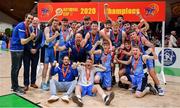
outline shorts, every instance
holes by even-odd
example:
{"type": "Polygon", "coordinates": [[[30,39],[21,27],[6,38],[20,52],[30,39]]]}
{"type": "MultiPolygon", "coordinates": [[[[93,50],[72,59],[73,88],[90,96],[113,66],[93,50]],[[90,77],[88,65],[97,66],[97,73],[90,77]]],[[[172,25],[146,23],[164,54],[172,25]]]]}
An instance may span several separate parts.
{"type": "Polygon", "coordinates": [[[45,64],[52,63],[53,63],[55,59],[54,48],[52,47],[50,48],[45,48],[45,62],[44,60],[45,64]]]}
{"type": "Polygon", "coordinates": [[[97,72],[96,76],[97,74],[100,78],[100,80],[102,88],[105,88],[112,87],[112,82],[111,71],[107,72],[106,71],[104,72],[97,72]]]}
{"type": "Polygon", "coordinates": [[[87,86],[81,86],[82,93],[81,91],[81,93],[82,97],[86,95],[91,96],[95,96],[96,94],[92,92],[92,90],[94,86],[95,85],[91,85],[87,86]]]}
{"type": "Polygon", "coordinates": [[[140,75],[136,76],[134,75],[130,75],[132,83],[132,88],[136,88],[136,91],[140,91],[141,92],[145,90],[143,89],[145,89],[147,85],[148,75],[147,73],[144,73],[144,75],[140,75]]]}
{"type": "Polygon", "coordinates": [[[40,62],[43,63],[44,63],[45,53],[45,49],[44,45],[41,49],[41,53],[40,62]]]}
{"type": "Polygon", "coordinates": [[[131,65],[125,65],[125,73],[127,74],[131,74],[131,65]]]}
{"type": "Polygon", "coordinates": [[[155,67],[155,63],[154,60],[150,59],[147,59],[146,64],[149,70],[150,69],[151,69],[155,67]]]}

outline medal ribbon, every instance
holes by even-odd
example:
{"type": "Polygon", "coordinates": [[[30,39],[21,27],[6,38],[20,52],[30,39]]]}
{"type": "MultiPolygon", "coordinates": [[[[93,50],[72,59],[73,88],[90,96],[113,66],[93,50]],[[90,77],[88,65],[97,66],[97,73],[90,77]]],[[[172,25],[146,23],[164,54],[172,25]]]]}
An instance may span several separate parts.
{"type": "Polygon", "coordinates": [[[62,69],[63,77],[65,78],[67,74],[67,73],[69,70],[69,64],[68,67],[66,69],[66,71],[64,71],[65,69],[64,65],[62,65],[62,69]]]}

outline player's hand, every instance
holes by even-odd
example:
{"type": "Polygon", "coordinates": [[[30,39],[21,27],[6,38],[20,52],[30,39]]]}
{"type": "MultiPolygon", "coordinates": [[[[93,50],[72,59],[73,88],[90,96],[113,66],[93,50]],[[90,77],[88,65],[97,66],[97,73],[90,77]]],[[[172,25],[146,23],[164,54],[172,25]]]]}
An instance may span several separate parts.
{"type": "Polygon", "coordinates": [[[58,67],[59,65],[60,64],[56,62],[58,61],[54,61],[53,64],[53,66],[58,67]]]}
{"type": "Polygon", "coordinates": [[[59,45],[58,41],[56,44],[55,42],[54,48],[55,46],[56,51],[57,49],[58,51],[59,45]]]}
{"type": "Polygon", "coordinates": [[[108,6],[107,2],[106,4],[105,2],[104,7],[107,8],[108,6]]]}
{"type": "Polygon", "coordinates": [[[37,51],[37,49],[32,49],[30,50],[32,54],[35,54],[37,51]]]}
{"type": "Polygon", "coordinates": [[[94,54],[94,50],[92,50],[89,52],[91,56],[92,55],[94,54]]]}
{"type": "Polygon", "coordinates": [[[152,52],[153,55],[155,60],[159,59],[158,58],[157,54],[154,52],[152,52]]]}
{"type": "Polygon", "coordinates": [[[114,62],[116,62],[117,64],[118,58],[117,56],[116,56],[114,56],[114,62]]]}
{"type": "Polygon", "coordinates": [[[30,35],[31,40],[33,40],[36,36],[34,32],[33,31],[30,35]]]}
{"type": "Polygon", "coordinates": [[[53,64],[53,66],[56,66],[57,61],[54,61],[53,64]]]}
{"type": "Polygon", "coordinates": [[[158,56],[156,55],[154,55],[154,59],[157,60],[158,58],[158,56]]]}
{"type": "Polygon", "coordinates": [[[80,46],[83,48],[85,45],[86,44],[84,39],[80,42],[80,46]]]}
{"type": "Polygon", "coordinates": [[[139,11],[138,13],[137,11],[136,15],[141,19],[142,19],[142,16],[139,11]]]}
{"type": "Polygon", "coordinates": [[[124,49],[124,44],[121,44],[120,48],[123,49],[124,49]]]}
{"type": "Polygon", "coordinates": [[[118,52],[120,55],[123,51],[124,50],[120,47],[119,46],[118,52]]]}
{"type": "Polygon", "coordinates": [[[76,69],[77,67],[77,63],[73,62],[72,67],[72,69],[76,69]]]}
{"type": "Polygon", "coordinates": [[[98,41],[97,40],[96,45],[101,45],[102,43],[102,41],[98,41]]]}
{"type": "Polygon", "coordinates": [[[114,45],[113,47],[112,45],[109,50],[112,51],[116,50],[115,49],[114,45]]]}
{"type": "Polygon", "coordinates": [[[60,34],[57,30],[55,33],[55,37],[59,36],[60,34]]]}
{"type": "Polygon", "coordinates": [[[140,20],[141,23],[146,21],[143,19],[140,20]]]}

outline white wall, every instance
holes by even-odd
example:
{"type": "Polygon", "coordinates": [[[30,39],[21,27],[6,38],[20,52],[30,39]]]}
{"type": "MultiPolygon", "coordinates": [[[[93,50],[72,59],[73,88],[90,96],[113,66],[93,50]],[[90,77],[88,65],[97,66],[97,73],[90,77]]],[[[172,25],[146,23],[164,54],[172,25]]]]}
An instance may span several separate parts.
{"type": "Polygon", "coordinates": [[[0,32],[4,32],[6,28],[12,28],[12,25],[17,23],[18,22],[4,13],[0,11],[0,32]]]}

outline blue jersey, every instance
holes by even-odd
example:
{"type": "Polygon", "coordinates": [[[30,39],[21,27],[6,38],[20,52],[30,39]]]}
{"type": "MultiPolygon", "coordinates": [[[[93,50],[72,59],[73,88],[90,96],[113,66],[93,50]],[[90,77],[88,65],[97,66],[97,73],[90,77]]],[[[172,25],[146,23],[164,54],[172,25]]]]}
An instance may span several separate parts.
{"type": "Polygon", "coordinates": [[[138,46],[139,46],[142,53],[145,54],[146,54],[143,43],[142,44],[141,36],[140,39],[137,44],[136,42],[135,44],[135,42],[136,41],[132,40],[132,46],[136,46],[134,45],[138,44],[138,46]]]}
{"type": "Polygon", "coordinates": [[[83,26],[83,39],[90,30],[91,32],[91,28],[89,27],[88,27],[83,26]]]}
{"type": "MultiPolygon", "coordinates": [[[[69,37],[69,30],[67,29],[66,31],[62,31],[62,29],[60,29],[59,43],[59,46],[62,46],[66,44],[68,40],[69,41],[70,40],[69,37]]],[[[59,52],[64,54],[67,55],[68,55],[68,49],[64,49],[66,50],[59,52]]]]}
{"type": "Polygon", "coordinates": [[[69,30],[68,29],[64,31],[63,32],[61,28],[60,30],[59,42],[59,46],[62,46],[66,44],[68,40],[69,41],[70,40],[69,37],[69,30]]]}
{"type": "Polygon", "coordinates": [[[70,48],[71,48],[72,52],[71,51],[71,56],[70,57],[73,62],[77,62],[77,61],[81,62],[85,62],[88,55],[88,53],[91,49],[92,47],[91,43],[88,42],[83,48],[80,47],[78,48],[75,43],[75,40],[74,39],[72,40],[67,43],[65,44],[67,45],[65,45],[67,49],[70,48]]]}
{"type": "Polygon", "coordinates": [[[110,53],[106,55],[103,53],[101,59],[102,64],[105,68],[106,66],[106,72],[111,72],[111,61],[112,57],[110,53]]]}
{"type": "MultiPolygon", "coordinates": [[[[100,36],[98,31],[94,37],[93,37],[91,32],[88,33],[90,34],[89,43],[90,41],[93,46],[97,41],[100,41],[100,36]]],[[[99,64],[101,62],[100,58],[101,60],[101,54],[95,54],[94,57],[94,62],[95,64],[99,64]]],[[[100,49],[100,45],[98,45],[95,50],[100,49]]]]}
{"type": "MultiPolygon", "coordinates": [[[[141,37],[139,38],[144,37],[148,40],[149,40],[147,36],[145,36],[142,32],[138,32],[138,35],[141,37]]],[[[144,55],[145,53],[145,51],[148,50],[149,47],[144,45],[143,46],[144,53],[143,51],[144,55]]],[[[148,55],[153,56],[152,52],[148,55]]]]}
{"type": "MultiPolygon", "coordinates": [[[[42,42],[41,46],[45,46],[44,45],[49,48],[52,48],[56,43],[58,39],[58,37],[54,39],[54,40],[50,42],[46,42],[46,38],[44,33],[43,35],[42,42]]],[[[49,27],[50,31],[49,35],[50,34],[49,36],[51,37],[55,34],[54,33],[51,26],[49,27]]]]}
{"type": "Polygon", "coordinates": [[[29,31],[26,30],[25,24],[26,23],[22,22],[18,24],[13,30],[11,42],[10,46],[10,50],[13,51],[23,51],[24,49],[24,47],[21,43],[21,39],[22,39],[26,38],[26,34],[27,36],[29,31]]]}
{"type": "Polygon", "coordinates": [[[144,76],[144,69],[143,71],[144,67],[143,65],[144,63],[143,64],[142,54],[138,60],[138,63],[137,64],[134,62],[136,62],[134,58],[134,56],[132,56],[132,61],[131,61],[134,75],[137,76],[144,76]],[[136,65],[135,67],[135,63],[136,65]]]}
{"type": "Polygon", "coordinates": [[[122,31],[119,30],[119,33],[115,38],[114,33],[113,31],[110,31],[110,39],[112,43],[113,46],[115,46],[115,48],[120,47],[122,43],[122,31]]]}
{"type": "Polygon", "coordinates": [[[67,67],[64,67],[64,74],[62,70],[62,65],[61,65],[57,67],[52,66],[54,67],[51,68],[51,75],[54,75],[58,73],[58,78],[59,82],[67,82],[75,80],[75,76],[76,78],[78,76],[78,72],[77,69],[72,69],[71,65],[69,65],[69,69],[67,70],[66,71],[67,67]]]}
{"type": "Polygon", "coordinates": [[[91,32],[88,33],[90,34],[89,43],[90,41],[93,46],[97,41],[100,41],[100,36],[98,31],[95,36],[96,37],[93,37],[91,32]]]}
{"type": "MultiPolygon", "coordinates": [[[[139,45],[141,52],[144,54],[142,55],[146,55],[146,50],[150,47],[143,45],[143,44],[141,40],[141,35],[140,37],[140,41],[138,43],[138,47],[139,45]]],[[[150,69],[155,67],[154,60],[150,59],[152,60],[148,60],[147,59],[146,64],[148,68],[149,69],[150,69]]],[[[135,41],[132,41],[132,45],[134,46],[136,44],[135,41]]],[[[153,56],[153,54],[151,53],[147,55],[153,56]]]]}

